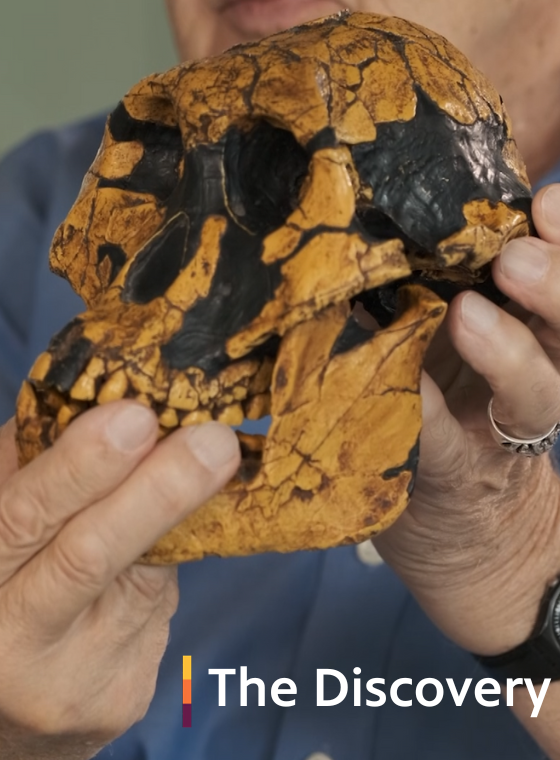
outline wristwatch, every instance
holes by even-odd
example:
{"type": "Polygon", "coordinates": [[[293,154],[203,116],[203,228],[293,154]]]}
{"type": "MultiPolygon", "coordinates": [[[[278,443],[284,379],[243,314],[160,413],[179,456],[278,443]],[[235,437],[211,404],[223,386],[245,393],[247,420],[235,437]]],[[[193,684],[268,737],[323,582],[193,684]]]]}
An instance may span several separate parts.
{"type": "Polygon", "coordinates": [[[474,656],[481,663],[490,676],[504,684],[508,679],[525,678],[531,679],[534,684],[539,684],[549,677],[552,681],[560,680],[560,576],[553,584],[548,587],[540,607],[538,618],[533,633],[529,639],[520,645],[509,651],[496,656],[474,656]]]}

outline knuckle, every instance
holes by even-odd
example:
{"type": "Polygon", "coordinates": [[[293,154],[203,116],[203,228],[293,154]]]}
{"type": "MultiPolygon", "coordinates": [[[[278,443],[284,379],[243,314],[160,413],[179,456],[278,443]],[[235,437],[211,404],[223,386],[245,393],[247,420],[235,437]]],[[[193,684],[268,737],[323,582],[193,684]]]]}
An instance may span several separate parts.
{"type": "Polygon", "coordinates": [[[169,583],[168,578],[168,574],[160,568],[153,568],[138,566],[133,566],[127,574],[129,583],[131,584],[135,592],[143,597],[149,602],[154,604],[159,601],[166,592],[166,587],[169,583]]]}
{"type": "Polygon", "coordinates": [[[133,721],[133,716],[123,715],[121,706],[111,705],[109,709],[100,709],[99,705],[91,702],[87,705],[87,700],[52,700],[42,700],[42,704],[17,722],[21,732],[40,741],[52,741],[65,743],[67,739],[79,739],[80,743],[88,743],[95,748],[115,739],[129,728],[133,721]]]}
{"type": "Polygon", "coordinates": [[[107,550],[99,536],[92,531],[82,530],[80,533],[76,532],[69,538],[55,542],[54,547],[54,559],[58,572],[73,585],[88,589],[101,589],[110,571],[110,560],[107,550]]]}
{"type": "Polygon", "coordinates": [[[45,525],[43,510],[39,502],[29,493],[23,493],[20,487],[8,483],[4,488],[0,497],[0,545],[13,550],[27,550],[37,547],[41,542],[45,525]]]}

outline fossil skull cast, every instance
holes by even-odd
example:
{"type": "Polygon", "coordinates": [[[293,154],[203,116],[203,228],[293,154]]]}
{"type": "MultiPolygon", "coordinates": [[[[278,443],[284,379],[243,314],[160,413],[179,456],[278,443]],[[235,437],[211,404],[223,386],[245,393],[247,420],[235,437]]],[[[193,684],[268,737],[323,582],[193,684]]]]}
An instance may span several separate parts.
{"type": "Polygon", "coordinates": [[[530,188],[500,98],[486,80],[445,39],[418,26],[395,18],[345,12],[146,79],[133,88],[109,118],[103,143],[76,202],[52,243],[51,264],[83,298],[88,308],[56,336],[34,366],[17,402],[18,440],[22,465],[53,443],[75,416],[94,405],[134,397],[157,411],[162,437],[178,427],[215,419],[234,425],[271,414],[267,436],[239,434],[243,455],[241,470],[224,490],[163,539],[143,559],[154,564],[257,552],[320,548],[360,541],[389,526],[405,508],[413,485],[421,426],[420,375],[425,350],[445,313],[445,302],[414,280],[455,282],[467,287],[485,278],[485,266],[510,238],[529,233],[530,188]],[[364,323],[366,311],[375,312],[381,327],[364,323]]]}

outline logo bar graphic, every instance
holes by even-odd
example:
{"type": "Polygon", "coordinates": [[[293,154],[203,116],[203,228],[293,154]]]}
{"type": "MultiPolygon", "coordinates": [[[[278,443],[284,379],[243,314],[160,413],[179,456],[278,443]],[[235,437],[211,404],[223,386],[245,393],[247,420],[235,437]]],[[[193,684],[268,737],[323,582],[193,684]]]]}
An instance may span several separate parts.
{"type": "Polygon", "coordinates": [[[185,728],[190,728],[192,719],[192,656],[183,656],[183,719],[182,726],[185,728]]]}

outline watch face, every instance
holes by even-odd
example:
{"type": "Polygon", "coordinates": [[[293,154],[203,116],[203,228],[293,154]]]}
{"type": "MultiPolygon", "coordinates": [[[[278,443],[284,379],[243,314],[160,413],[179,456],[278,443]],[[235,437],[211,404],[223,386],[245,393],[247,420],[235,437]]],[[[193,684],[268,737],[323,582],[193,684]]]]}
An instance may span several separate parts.
{"type": "Polygon", "coordinates": [[[552,612],[552,628],[557,642],[560,644],[560,591],[556,591],[553,601],[552,612]]]}

